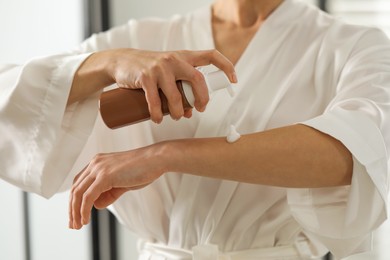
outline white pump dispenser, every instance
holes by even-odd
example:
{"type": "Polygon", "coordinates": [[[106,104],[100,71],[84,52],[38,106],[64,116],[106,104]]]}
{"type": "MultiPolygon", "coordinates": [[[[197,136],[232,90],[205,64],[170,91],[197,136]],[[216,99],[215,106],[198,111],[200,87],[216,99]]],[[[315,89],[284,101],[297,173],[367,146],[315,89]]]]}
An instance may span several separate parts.
{"type": "MultiPolygon", "coordinates": [[[[224,72],[220,70],[214,71],[209,73],[205,72],[200,68],[197,69],[204,74],[205,81],[209,91],[209,94],[211,94],[215,91],[223,89],[227,89],[227,90],[232,98],[234,95],[234,91],[230,82],[228,78],[224,72]]],[[[182,81],[182,85],[184,94],[189,104],[193,107],[194,107],[194,103],[195,99],[192,89],[191,85],[187,82],[186,81],[182,81]]]]}

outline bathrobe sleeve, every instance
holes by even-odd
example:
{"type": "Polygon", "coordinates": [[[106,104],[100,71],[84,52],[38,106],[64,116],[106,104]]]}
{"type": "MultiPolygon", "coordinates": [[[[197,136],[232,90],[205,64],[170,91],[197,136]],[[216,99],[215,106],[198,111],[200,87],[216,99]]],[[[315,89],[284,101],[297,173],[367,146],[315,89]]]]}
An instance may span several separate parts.
{"type": "Polygon", "coordinates": [[[342,257],[369,250],[371,246],[371,234],[387,217],[387,199],[389,186],[388,179],[388,169],[390,142],[390,44],[388,38],[378,30],[367,30],[360,38],[352,49],[347,60],[340,73],[335,95],[322,115],[302,123],[336,138],[342,142],[353,155],[353,170],[352,185],[343,187],[311,189],[288,189],[288,201],[293,215],[305,230],[308,236],[318,240],[327,246],[336,257],[342,257]]]}
{"type": "Polygon", "coordinates": [[[59,189],[69,173],[82,150],[93,128],[98,111],[98,93],[83,101],[66,107],[68,97],[74,74],[82,62],[92,53],[99,50],[111,48],[131,47],[133,45],[131,39],[135,22],[131,21],[123,26],[114,28],[107,32],[93,35],[76,49],[59,55],[35,58],[20,66],[12,65],[4,65],[0,66],[0,162],[0,178],[24,190],[36,193],[49,198],[59,189]]]}

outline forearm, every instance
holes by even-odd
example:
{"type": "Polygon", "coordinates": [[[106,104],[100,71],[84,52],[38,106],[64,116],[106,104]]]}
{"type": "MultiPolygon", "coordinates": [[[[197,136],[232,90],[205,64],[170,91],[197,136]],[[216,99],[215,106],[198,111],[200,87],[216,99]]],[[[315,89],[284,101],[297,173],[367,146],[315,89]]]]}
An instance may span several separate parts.
{"type": "Polygon", "coordinates": [[[352,176],[352,156],[345,146],[332,137],[304,125],[296,125],[243,136],[237,142],[230,144],[223,138],[196,139],[167,142],[167,151],[170,155],[167,170],[177,172],[184,172],[196,175],[221,179],[225,179],[242,182],[285,187],[293,187],[300,188],[337,186],[350,184],[352,176]]]}
{"type": "Polygon", "coordinates": [[[97,155],[76,177],[71,191],[69,216],[71,228],[79,228],[83,225],[88,223],[91,209],[94,204],[101,208],[106,207],[114,202],[126,191],[141,188],[153,182],[163,174],[175,174],[179,172],[201,176],[250,183],[283,187],[308,188],[337,186],[350,184],[352,176],[352,160],[350,152],[338,141],[331,137],[302,124],[281,128],[242,136],[237,142],[229,143],[223,138],[188,139],[167,141],[125,152],[102,154],[97,155]]]}

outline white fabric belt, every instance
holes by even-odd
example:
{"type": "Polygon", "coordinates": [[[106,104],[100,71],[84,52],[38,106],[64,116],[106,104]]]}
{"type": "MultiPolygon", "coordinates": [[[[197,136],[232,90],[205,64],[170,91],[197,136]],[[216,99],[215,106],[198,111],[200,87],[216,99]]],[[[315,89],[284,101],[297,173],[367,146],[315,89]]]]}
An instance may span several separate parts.
{"type": "Polygon", "coordinates": [[[160,244],[140,241],[138,245],[141,254],[139,260],[209,260],[284,260],[318,259],[322,258],[313,258],[310,249],[309,244],[307,240],[297,242],[293,245],[264,248],[252,249],[230,252],[220,252],[217,245],[207,244],[195,246],[190,250],[178,248],[175,248],[160,244]]]}

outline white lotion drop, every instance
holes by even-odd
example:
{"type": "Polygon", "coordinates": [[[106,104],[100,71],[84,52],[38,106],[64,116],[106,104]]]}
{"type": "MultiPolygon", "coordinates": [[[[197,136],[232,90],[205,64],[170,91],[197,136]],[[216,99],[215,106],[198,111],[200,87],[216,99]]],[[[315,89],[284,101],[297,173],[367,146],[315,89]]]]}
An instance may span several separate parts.
{"type": "Polygon", "coordinates": [[[226,138],[227,142],[229,143],[233,143],[240,139],[241,136],[237,131],[234,125],[231,125],[229,129],[229,132],[226,138]]]}

